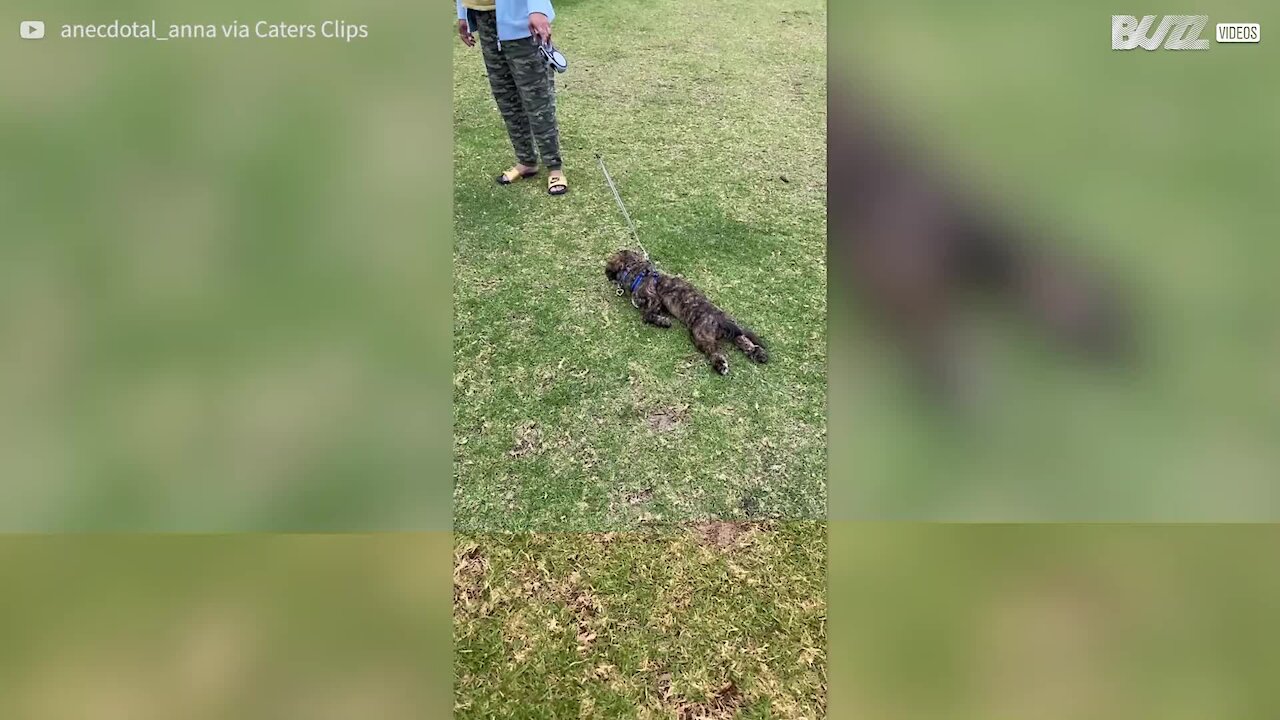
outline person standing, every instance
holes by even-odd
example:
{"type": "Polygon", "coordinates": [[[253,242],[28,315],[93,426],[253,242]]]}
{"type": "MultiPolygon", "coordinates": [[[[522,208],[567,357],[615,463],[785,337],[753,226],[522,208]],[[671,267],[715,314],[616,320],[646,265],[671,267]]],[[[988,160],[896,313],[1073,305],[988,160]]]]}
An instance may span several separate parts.
{"type": "Polygon", "coordinates": [[[562,167],[555,102],[554,74],[540,48],[551,40],[551,24],[555,16],[550,0],[457,0],[459,37],[466,46],[473,47],[478,37],[493,95],[506,126],[515,154],[516,164],[496,177],[498,184],[508,185],[538,175],[539,158],[548,171],[548,194],[561,196],[569,190],[562,167]]]}

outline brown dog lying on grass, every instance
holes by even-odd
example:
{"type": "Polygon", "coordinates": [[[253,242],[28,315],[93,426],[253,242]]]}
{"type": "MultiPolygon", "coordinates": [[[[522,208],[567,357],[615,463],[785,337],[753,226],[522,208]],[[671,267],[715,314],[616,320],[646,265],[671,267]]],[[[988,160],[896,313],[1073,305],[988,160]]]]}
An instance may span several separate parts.
{"type": "Polygon", "coordinates": [[[620,293],[631,294],[632,304],[642,312],[644,322],[663,328],[671,327],[673,318],[680,320],[689,330],[693,343],[710,361],[714,370],[723,376],[729,372],[727,356],[720,350],[720,340],[729,340],[753,361],[762,364],[768,362],[768,353],[762,341],[751,331],[741,326],[684,279],[659,273],[643,254],[623,248],[606,261],[605,274],[610,281],[617,283],[620,293]]]}
{"type": "Polygon", "coordinates": [[[1133,353],[1132,311],[1122,289],[1099,268],[1037,237],[1053,234],[1043,226],[1016,224],[996,209],[977,202],[959,176],[943,174],[923,147],[903,138],[889,116],[878,114],[871,97],[846,92],[832,92],[828,154],[830,174],[829,248],[833,265],[852,281],[931,390],[954,400],[963,395],[969,379],[958,363],[964,331],[958,321],[974,290],[984,291],[1002,305],[1020,311],[1053,341],[1084,356],[1120,364],[1133,353]]]}

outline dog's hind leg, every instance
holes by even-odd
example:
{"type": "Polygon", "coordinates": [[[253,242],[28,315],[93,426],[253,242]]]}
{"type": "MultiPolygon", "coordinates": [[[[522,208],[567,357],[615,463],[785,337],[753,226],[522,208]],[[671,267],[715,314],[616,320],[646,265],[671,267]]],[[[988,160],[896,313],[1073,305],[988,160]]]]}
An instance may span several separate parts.
{"type": "Polygon", "coordinates": [[[643,317],[643,321],[648,324],[663,328],[670,328],[672,325],[672,318],[658,311],[646,313],[643,317]]]}
{"type": "Polygon", "coordinates": [[[716,372],[722,375],[727,375],[729,371],[728,359],[720,349],[719,342],[719,329],[715,326],[708,327],[705,323],[690,328],[690,333],[694,344],[710,361],[716,372]]]}
{"type": "Polygon", "coordinates": [[[721,318],[722,337],[731,341],[754,362],[763,364],[768,362],[769,356],[764,344],[754,333],[740,325],[731,318],[725,316],[721,318]]]}
{"type": "Polygon", "coordinates": [[[736,336],[733,341],[736,346],[754,362],[763,364],[768,362],[768,354],[763,345],[759,345],[754,342],[744,334],[736,336]]]}

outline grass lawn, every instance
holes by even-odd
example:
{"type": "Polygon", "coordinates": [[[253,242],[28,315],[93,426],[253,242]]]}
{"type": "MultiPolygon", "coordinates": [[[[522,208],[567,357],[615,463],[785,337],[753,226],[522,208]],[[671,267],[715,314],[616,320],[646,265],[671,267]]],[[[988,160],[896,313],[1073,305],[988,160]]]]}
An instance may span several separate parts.
{"type": "Polygon", "coordinates": [[[677,717],[686,718],[815,718],[825,716],[826,529],[823,523],[806,521],[774,524],[713,523],[685,528],[585,535],[570,533],[460,536],[455,540],[454,605],[455,718],[677,717]]]}
{"type": "Polygon", "coordinates": [[[36,43],[19,40],[17,5],[5,5],[0,65],[23,70],[0,75],[0,450],[0,529],[7,533],[359,532],[450,528],[449,504],[446,376],[451,369],[446,282],[449,178],[438,170],[449,127],[444,72],[424,81],[423,66],[447,63],[449,49],[426,50],[423,28],[448,21],[419,2],[373,4],[357,0],[265,10],[259,2],[232,0],[212,6],[141,0],[105,12],[100,1],[64,0],[40,5],[49,37],[36,43]],[[170,23],[315,22],[341,17],[374,29],[365,41],[233,39],[156,41],[75,40],[58,38],[63,23],[109,22],[117,16],[124,23],[154,19],[165,34],[170,23]]]}
{"type": "Polygon", "coordinates": [[[826,285],[825,280],[825,6],[821,0],[740,0],[712,4],[660,0],[645,3],[559,2],[555,38],[571,65],[557,80],[563,154],[572,192],[561,199],[545,195],[545,178],[501,188],[491,178],[513,162],[511,148],[491,97],[479,50],[458,47],[455,53],[454,439],[455,525],[461,531],[626,529],[645,523],[710,518],[817,518],[825,514],[826,285]],[[715,376],[681,328],[649,328],[602,276],[605,256],[632,241],[593,157],[603,153],[647,248],[663,271],[684,275],[767,342],[773,361],[756,367],[734,350],[729,377],[715,376]]]}

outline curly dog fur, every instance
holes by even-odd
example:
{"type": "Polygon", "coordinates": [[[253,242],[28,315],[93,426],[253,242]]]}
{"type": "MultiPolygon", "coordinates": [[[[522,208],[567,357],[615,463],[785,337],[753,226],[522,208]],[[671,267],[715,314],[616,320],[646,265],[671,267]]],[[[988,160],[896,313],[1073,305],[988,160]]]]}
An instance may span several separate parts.
{"type": "Polygon", "coordinates": [[[722,375],[729,373],[728,359],[720,349],[721,340],[729,340],[753,361],[762,364],[768,362],[768,353],[763,343],[754,333],[740,325],[684,279],[660,273],[641,253],[623,249],[609,257],[605,266],[605,275],[611,281],[618,284],[620,291],[631,293],[633,305],[642,311],[644,322],[663,328],[670,328],[674,317],[688,328],[694,345],[708,358],[716,372],[722,375]]]}

